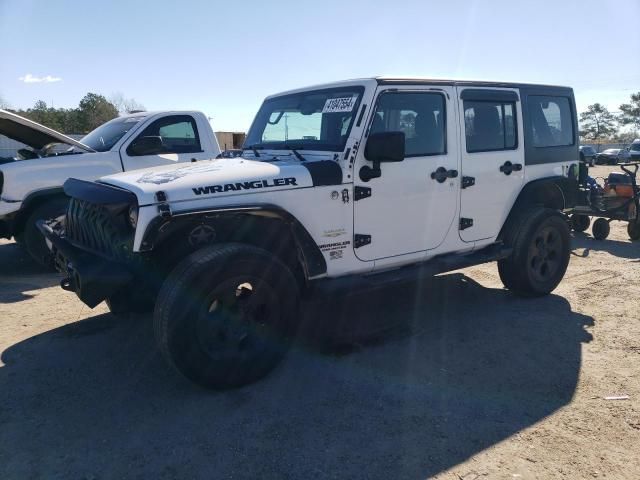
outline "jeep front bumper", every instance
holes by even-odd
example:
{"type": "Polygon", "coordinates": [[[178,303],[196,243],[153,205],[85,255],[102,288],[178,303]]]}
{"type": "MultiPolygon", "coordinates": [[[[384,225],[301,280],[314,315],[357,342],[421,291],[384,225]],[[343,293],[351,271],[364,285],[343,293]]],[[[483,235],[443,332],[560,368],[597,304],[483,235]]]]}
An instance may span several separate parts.
{"type": "Polygon", "coordinates": [[[96,306],[130,283],[133,278],[133,274],[125,265],[109,260],[90,252],[81,249],[75,246],[65,238],[58,234],[48,225],[44,221],[40,221],[37,225],[39,229],[52,246],[52,251],[56,258],[57,268],[67,277],[61,281],[61,286],[64,290],[75,292],[82,302],[91,308],[96,306]]]}

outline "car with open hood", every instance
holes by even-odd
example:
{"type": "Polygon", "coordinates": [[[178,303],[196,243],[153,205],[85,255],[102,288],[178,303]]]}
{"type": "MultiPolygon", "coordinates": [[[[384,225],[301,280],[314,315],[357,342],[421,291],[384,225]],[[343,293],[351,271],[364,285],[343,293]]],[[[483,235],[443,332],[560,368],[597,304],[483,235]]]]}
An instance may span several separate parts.
{"type": "Polygon", "coordinates": [[[35,227],[36,221],[64,215],[69,201],[63,190],[63,184],[70,177],[92,180],[115,173],[145,168],[150,166],[184,164],[214,158],[221,152],[207,117],[200,112],[187,111],[143,112],[118,117],[100,126],[78,141],[56,131],[8,111],[0,110],[0,134],[24,145],[14,157],[0,159],[0,238],[15,238],[37,262],[48,265],[50,257],[48,247],[35,227]]]}

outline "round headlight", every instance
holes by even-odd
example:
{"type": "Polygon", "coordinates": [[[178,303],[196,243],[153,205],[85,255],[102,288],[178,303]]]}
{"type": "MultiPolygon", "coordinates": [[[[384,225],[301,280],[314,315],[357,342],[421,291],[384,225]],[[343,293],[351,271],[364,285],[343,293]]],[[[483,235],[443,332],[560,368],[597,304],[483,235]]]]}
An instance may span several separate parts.
{"type": "Polygon", "coordinates": [[[138,220],[138,207],[136,206],[131,206],[129,209],[128,216],[129,222],[131,226],[134,230],[137,226],[138,220]]]}

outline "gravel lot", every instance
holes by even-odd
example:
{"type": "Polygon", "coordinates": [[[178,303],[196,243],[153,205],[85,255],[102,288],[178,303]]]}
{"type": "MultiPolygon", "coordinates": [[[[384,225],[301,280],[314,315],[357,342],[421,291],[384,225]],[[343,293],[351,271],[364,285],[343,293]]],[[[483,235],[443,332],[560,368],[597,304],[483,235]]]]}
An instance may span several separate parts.
{"type": "Polygon", "coordinates": [[[318,299],[307,306],[309,325],[341,327],[340,342],[308,341],[296,348],[281,367],[260,383],[232,392],[213,393],[197,389],[168,370],[154,348],[150,317],[113,318],[102,305],[92,311],[58,287],[59,276],[41,273],[13,243],[0,241],[0,479],[179,479],[198,478],[217,479],[302,478],[439,479],[587,478],[640,479],[640,244],[628,241],[625,224],[614,222],[610,239],[601,242],[577,233],[568,274],[553,296],[532,300],[517,299],[502,289],[494,264],[439,276],[428,282],[327,301],[318,299]],[[628,400],[604,400],[610,395],[629,395],[628,400]]]}

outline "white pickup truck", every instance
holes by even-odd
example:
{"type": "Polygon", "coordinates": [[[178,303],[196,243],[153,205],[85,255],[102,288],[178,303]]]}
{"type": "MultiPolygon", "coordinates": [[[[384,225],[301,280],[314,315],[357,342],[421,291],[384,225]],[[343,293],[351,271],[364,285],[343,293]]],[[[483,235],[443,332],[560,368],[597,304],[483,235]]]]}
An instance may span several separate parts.
{"type": "Polygon", "coordinates": [[[30,147],[19,150],[15,158],[0,158],[0,238],[15,238],[35,260],[44,265],[48,265],[49,251],[35,225],[38,220],[64,215],[68,202],[62,187],[69,177],[92,180],[111,174],[154,166],[213,159],[220,153],[219,145],[206,116],[198,111],[142,112],[116,118],[102,125],[78,141],[49,128],[4,110],[0,110],[0,134],[30,147]],[[68,150],[60,152],[60,144],[69,146],[68,150]]]}

